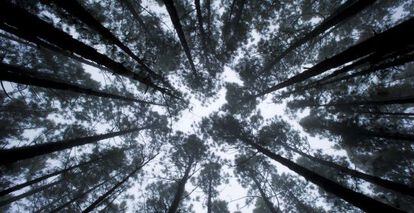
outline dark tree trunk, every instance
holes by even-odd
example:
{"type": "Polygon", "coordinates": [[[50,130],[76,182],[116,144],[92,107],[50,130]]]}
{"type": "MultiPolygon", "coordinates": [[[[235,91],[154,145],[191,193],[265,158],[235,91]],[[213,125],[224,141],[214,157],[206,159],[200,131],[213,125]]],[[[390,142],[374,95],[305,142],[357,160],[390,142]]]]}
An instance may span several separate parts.
{"type": "Polygon", "coordinates": [[[36,76],[38,75],[43,76],[39,72],[16,66],[2,63],[0,61],[0,68],[3,72],[0,72],[0,80],[3,80],[26,85],[38,86],[39,87],[61,90],[84,94],[98,97],[115,99],[119,100],[139,103],[144,104],[151,104],[153,105],[166,106],[158,103],[144,101],[119,95],[104,92],[82,87],[78,85],[67,83],[60,81],[53,80],[45,76],[45,78],[40,78],[36,76]]]}
{"type": "Polygon", "coordinates": [[[62,180],[58,180],[58,181],[53,182],[37,188],[33,189],[30,190],[26,192],[21,194],[7,199],[2,201],[0,201],[0,207],[4,206],[19,200],[35,194],[53,186],[61,182],[62,182],[62,180]]]}
{"type": "Polygon", "coordinates": [[[252,177],[251,177],[259,191],[260,194],[267,207],[268,210],[273,213],[277,213],[278,212],[271,201],[269,199],[264,191],[261,186],[259,182],[253,174],[252,173],[252,177]]]}
{"type": "Polygon", "coordinates": [[[1,36],[7,39],[15,41],[26,45],[32,48],[36,48],[40,50],[48,51],[62,55],[72,59],[79,62],[96,68],[101,70],[110,71],[109,69],[101,65],[95,63],[91,61],[85,59],[74,54],[63,50],[55,46],[49,44],[39,39],[23,33],[15,29],[10,27],[3,24],[0,24],[1,28],[6,31],[15,35],[25,40],[25,41],[3,34],[1,34],[1,36]]]}
{"type": "MultiPolygon", "coordinates": [[[[91,28],[98,32],[102,37],[115,44],[137,62],[142,68],[144,70],[149,73],[153,78],[162,78],[153,71],[136,55],[113,34],[106,28],[96,19],[81,5],[75,0],[71,1],[63,0],[52,0],[53,3],[62,8],[72,15],[76,17],[87,25],[91,28]]],[[[125,2],[130,2],[127,0],[125,0],[125,2]]],[[[40,1],[43,2],[48,2],[46,1],[40,1]]]]}
{"type": "Polygon", "coordinates": [[[291,170],[304,177],[304,178],[320,187],[326,191],[335,195],[343,199],[353,205],[365,211],[370,212],[404,212],[400,210],[388,205],[378,201],[358,192],[349,189],[337,183],[322,176],[283,157],[274,153],[267,149],[249,140],[243,140],[243,142],[251,146],[263,154],[287,167],[291,170]]]}
{"type": "Polygon", "coordinates": [[[163,0],[164,3],[169,14],[171,20],[173,24],[182,46],[189,62],[191,68],[194,73],[197,73],[191,54],[191,52],[184,34],[181,23],[180,22],[179,17],[174,4],[173,0],[163,0]]]}
{"type": "Polygon", "coordinates": [[[150,78],[133,72],[127,69],[123,64],[114,61],[107,56],[99,53],[93,48],[73,38],[68,34],[56,28],[52,25],[44,21],[13,4],[5,1],[0,1],[0,14],[1,12],[0,20],[1,22],[0,27],[6,31],[11,28],[6,28],[3,26],[11,26],[22,34],[26,34],[25,38],[35,38],[30,40],[31,42],[35,42],[41,38],[62,49],[79,55],[85,58],[93,61],[108,68],[113,71],[113,73],[138,81],[163,93],[172,95],[169,91],[154,84],[150,78]],[[19,19],[14,18],[19,15],[19,19]]]}
{"type": "Polygon", "coordinates": [[[211,213],[212,211],[212,191],[211,180],[209,180],[208,192],[207,205],[207,213],[211,213]]]}
{"type": "Polygon", "coordinates": [[[336,102],[332,102],[325,104],[310,104],[307,106],[314,107],[345,107],[360,106],[364,105],[375,106],[389,105],[398,104],[413,104],[414,102],[414,96],[405,96],[401,97],[392,97],[387,99],[377,100],[358,101],[340,102],[341,101],[336,102]]]}
{"type": "Polygon", "coordinates": [[[187,167],[185,171],[184,176],[179,180],[176,193],[175,192],[174,198],[167,212],[170,213],[176,213],[179,207],[180,202],[183,196],[185,190],[185,186],[188,180],[190,172],[192,167],[192,163],[190,163],[187,167]]]}
{"type": "Polygon", "coordinates": [[[385,69],[390,67],[402,65],[406,63],[410,62],[414,60],[414,55],[413,54],[409,55],[403,56],[390,62],[385,63],[373,66],[361,71],[353,73],[352,74],[341,77],[324,82],[316,86],[320,87],[325,86],[327,86],[326,85],[341,81],[346,80],[360,76],[364,76],[374,72],[378,70],[385,69]]]}
{"type": "Polygon", "coordinates": [[[307,70],[292,77],[253,96],[253,98],[259,97],[291,85],[302,82],[310,78],[320,74],[328,70],[339,66],[370,54],[394,51],[406,48],[408,46],[414,44],[412,37],[414,37],[414,17],[408,20],[365,41],[355,45],[332,57],[320,62],[307,70]]]}
{"type": "Polygon", "coordinates": [[[85,137],[66,140],[59,141],[55,142],[48,142],[29,146],[7,149],[0,150],[0,164],[7,165],[18,161],[35,157],[55,152],[60,151],[74,147],[97,142],[106,139],[138,131],[145,129],[152,128],[149,126],[145,126],[147,127],[129,129],[116,132],[113,132],[104,134],[85,137]]]}
{"type": "Polygon", "coordinates": [[[132,15],[136,21],[140,24],[147,34],[149,31],[145,23],[142,19],[137,10],[136,10],[134,5],[135,3],[130,0],[120,0],[121,2],[132,15]]]}
{"type": "Polygon", "coordinates": [[[350,169],[346,167],[339,165],[335,163],[320,159],[316,157],[307,154],[295,148],[290,147],[284,144],[282,144],[284,147],[302,156],[312,160],[318,163],[340,171],[341,172],[348,175],[362,179],[369,182],[385,188],[393,190],[400,193],[412,196],[414,196],[414,188],[411,187],[407,185],[387,180],[374,176],[360,172],[356,170],[350,169]]]}
{"type": "Polygon", "coordinates": [[[56,208],[50,211],[51,212],[58,212],[63,209],[67,207],[71,204],[77,200],[82,198],[88,194],[104,184],[110,180],[108,179],[98,184],[93,187],[92,187],[86,191],[83,192],[71,199],[67,202],[56,208]]]}
{"type": "Polygon", "coordinates": [[[295,49],[315,38],[323,33],[327,30],[334,26],[344,22],[345,21],[363,10],[374,3],[377,0],[348,0],[335,11],[327,18],[320,24],[314,29],[308,33],[294,41],[290,46],[274,59],[267,63],[261,72],[263,74],[269,72],[273,66],[275,66],[278,62],[295,49]]]}
{"type": "Polygon", "coordinates": [[[155,155],[152,157],[144,162],[130,173],[123,179],[115,184],[114,186],[102,195],[99,197],[91,204],[85,209],[81,212],[85,213],[90,212],[96,208],[99,204],[109,196],[116,190],[120,187],[126,182],[134,175],[140,170],[149,162],[157,156],[155,155]]]}
{"type": "Polygon", "coordinates": [[[85,162],[69,167],[68,168],[57,171],[43,176],[14,186],[6,189],[0,192],[0,196],[3,196],[15,191],[19,190],[25,187],[32,185],[41,181],[49,178],[66,172],[80,167],[91,163],[97,160],[91,160],[86,162],[85,162]]]}

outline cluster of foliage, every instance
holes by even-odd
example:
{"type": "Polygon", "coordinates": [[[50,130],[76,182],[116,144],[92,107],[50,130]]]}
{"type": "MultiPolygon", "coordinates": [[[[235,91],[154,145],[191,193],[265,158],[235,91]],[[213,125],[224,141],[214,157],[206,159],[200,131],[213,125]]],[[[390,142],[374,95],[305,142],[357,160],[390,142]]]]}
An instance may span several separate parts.
{"type": "Polygon", "coordinates": [[[248,193],[242,199],[255,213],[280,212],[410,212],[414,207],[414,62],[414,2],[410,0],[355,0],[333,1],[294,0],[288,1],[202,0],[45,0],[38,1],[0,0],[0,79],[2,90],[0,96],[0,212],[138,212],[157,213],[194,212],[196,202],[210,213],[230,213],[228,200],[223,199],[220,188],[234,178],[248,193]],[[194,124],[192,133],[179,131],[173,127],[191,111],[192,101],[197,100],[207,106],[214,104],[224,89],[226,102],[219,109],[194,124]],[[262,104],[285,109],[282,115],[264,119],[262,104]],[[226,69],[235,70],[242,83],[227,82],[224,76],[226,69]],[[324,140],[325,148],[314,148],[324,140]],[[197,189],[202,197],[193,194],[197,189]]]}

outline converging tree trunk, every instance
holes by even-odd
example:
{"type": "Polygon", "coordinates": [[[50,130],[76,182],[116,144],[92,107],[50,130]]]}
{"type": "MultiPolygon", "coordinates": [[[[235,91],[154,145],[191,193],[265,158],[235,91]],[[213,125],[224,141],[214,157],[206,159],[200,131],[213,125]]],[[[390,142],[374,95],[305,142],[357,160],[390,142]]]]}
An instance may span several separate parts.
{"type": "Polygon", "coordinates": [[[310,78],[320,74],[326,71],[370,54],[378,52],[391,52],[405,48],[410,45],[414,44],[413,36],[414,38],[414,18],[412,18],[394,27],[372,37],[363,42],[359,43],[332,57],[320,62],[307,70],[292,77],[255,95],[251,96],[254,98],[259,97],[291,85],[302,82],[310,78]]]}
{"type": "Polygon", "coordinates": [[[99,197],[91,204],[85,209],[81,212],[85,213],[90,212],[93,210],[105,199],[126,182],[134,175],[140,170],[141,170],[143,166],[144,166],[158,155],[154,155],[146,161],[144,162],[135,169],[124,178],[120,181],[116,183],[113,187],[99,197]]]}
{"type": "Polygon", "coordinates": [[[248,145],[254,148],[261,153],[287,167],[298,174],[302,176],[309,181],[317,185],[323,189],[343,199],[353,205],[365,211],[370,212],[378,212],[382,211],[393,212],[404,212],[400,210],[388,205],[378,201],[358,192],[356,192],[345,187],[316,173],[289,160],[281,156],[276,154],[265,148],[247,139],[241,140],[248,145]]]}
{"type": "Polygon", "coordinates": [[[53,182],[52,182],[40,187],[32,189],[26,192],[21,194],[7,199],[2,201],[0,201],[0,207],[4,206],[17,201],[19,200],[35,194],[51,187],[63,181],[61,179],[53,182]]]}
{"type": "Polygon", "coordinates": [[[26,38],[34,38],[29,41],[36,43],[39,37],[64,50],[78,54],[87,59],[91,60],[108,68],[114,73],[131,79],[136,80],[165,94],[172,95],[169,91],[154,84],[150,78],[133,72],[127,69],[123,64],[114,61],[107,56],[97,52],[95,49],[73,38],[68,34],[56,28],[52,25],[44,21],[22,9],[12,3],[4,1],[0,1],[0,10],[1,14],[0,19],[1,23],[0,28],[6,30],[10,29],[2,26],[11,26],[19,31],[23,34],[26,34],[26,38]],[[15,19],[16,15],[18,15],[20,19],[15,19]]]}
{"type": "Polygon", "coordinates": [[[251,177],[257,188],[258,189],[261,196],[261,197],[265,203],[268,210],[273,213],[277,213],[278,212],[274,206],[274,204],[270,201],[260,184],[260,183],[254,175],[252,173],[251,177]]]}
{"type": "Polygon", "coordinates": [[[54,176],[59,175],[66,172],[89,164],[97,160],[97,159],[93,160],[90,160],[86,162],[80,163],[76,165],[54,172],[48,174],[20,184],[18,184],[12,187],[5,189],[0,192],[0,197],[8,194],[26,187],[47,179],[54,176]]]}
{"type": "Polygon", "coordinates": [[[65,140],[54,142],[48,142],[34,145],[15,148],[7,149],[0,150],[0,164],[10,164],[18,161],[35,157],[55,152],[60,151],[74,147],[97,142],[106,139],[111,138],[138,131],[151,128],[151,126],[145,126],[145,127],[129,129],[103,134],[79,138],[65,140]]]}
{"type": "Polygon", "coordinates": [[[38,75],[43,76],[39,72],[16,66],[2,63],[0,61],[0,68],[3,72],[0,72],[0,80],[3,80],[16,83],[41,87],[46,88],[68,91],[78,93],[99,97],[115,99],[125,101],[162,106],[166,106],[165,105],[147,101],[140,100],[133,98],[123,96],[100,91],[95,90],[83,87],[78,85],[67,83],[61,81],[53,80],[45,76],[41,77],[36,76],[38,75]]]}
{"type": "Polygon", "coordinates": [[[335,163],[321,159],[318,158],[305,153],[297,149],[284,144],[282,144],[284,147],[304,157],[314,161],[322,165],[324,165],[337,170],[347,175],[348,175],[362,179],[369,182],[388,189],[393,190],[400,193],[412,196],[414,196],[414,188],[411,187],[407,185],[387,180],[374,176],[360,172],[356,170],[350,169],[344,166],[339,165],[335,163]]]}
{"type": "Polygon", "coordinates": [[[306,43],[325,32],[327,30],[334,26],[344,22],[353,16],[357,14],[369,6],[373,4],[377,0],[348,0],[336,10],[313,30],[294,41],[290,45],[290,46],[272,60],[271,60],[266,64],[260,74],[268,73],[274,65],[275,66],[278,62],[295,49],[306,43]]]}
{"type": "Polygon", "coordinates": [[[108,179],[96,185],[85,191],[81,193],[77,196],[74,197],[67,202],[50,211],[51,212],[56,213],[54,212],[58,212],[63,209],[67,207],[77,200],[82,198],[99,187],[108,182],[111,179],[108,179]]]}
{"type": "MultiPolygon", "coordinates": [[[[62,8],[72,15],[80,20],[99,33],[102,37],[118,46],[121,49],[137,62],[142,68],[144,70],[153,77],[160,79],[161,77],[149,68],[144,62],[144,61],[131,51],[131,49],[124,44],[112,33],[106,28],[96,19],[80,4],[76,0],[72,1],[60,0],[52,0],[51,2],[62,8]]],[[[40,1],[45,3],[50,1],[40,1]]],[[[129,0],[124,0],[127,1],[129,0]]]]}
{"type": "Polygon", "coordinates": [[[183,196],[185,190],[185,186],[189,178],[189,175],[192,167],[192,163],[190,163],[187,167],[185,171],[184,176],[179,180],[176,193],[175,194],[172,202],[168,209],[167,213],[176,213],[179,207],[180,202],[183,196]]]}
{"type": "Polygon", "coordinates": [[[190,49],[186,40],[184,32],[182,28],[176,8],[173,0],[163,0],[164,3],[169,14],[171,20],[173,24],[182,46],[189,62],[191,68],[194,73],[197,73],[193,60],[190,49]]]}

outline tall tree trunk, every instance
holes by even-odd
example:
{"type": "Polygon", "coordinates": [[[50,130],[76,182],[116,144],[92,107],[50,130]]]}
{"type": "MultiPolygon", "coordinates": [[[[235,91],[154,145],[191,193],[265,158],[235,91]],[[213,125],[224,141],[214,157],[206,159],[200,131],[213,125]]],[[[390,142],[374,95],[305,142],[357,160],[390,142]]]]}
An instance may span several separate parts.
{"type": "Polygon", "coordinates": [[[97,159],[93,160],[90,160],[86,162],[80,163],[76,165],[54,172],[48,174],[20,184],[18,184],[12,187],[5,189],[0,192],[0,197],[6,195],[10,193],[21,189],[28,186],[32,185],[41,181],[49,178],[66,172],[80,167],[91,163],[97,160],[97,159]]]}
{"type": "Polygon", "coordinates": [[[364,105],[375,106],[389,105],[398,104],[413,104],[414,102],[414,96],[402,96],[404,97],[400,97],[382,98],[381,100],[351,101],[346,102],[346,101],[341,102],[341,101],[334,102],[330,102],[326,104],[310,104],[306,106],[315,107],[345,107],[360,106],[364,105]]]}
{"type": "Polygon", "coordinates": [[[173,0],[163,0],[164,3],[169,14],[171,20],[178,36],[181,44],[183,48],[189,62],[191,68],[195,75],[197,72],[191,54],[191,52],[184,34],[181,23],[180,22],[178,14],[173,0]]]}
{"type": "Polygon", "coordinates": [[[343,199],[353,205],[365,211],[370,212],[404,212],[400,210],[388,205],[378,201],[358,192],[349,189],[335,182],[320,175],[285,158],[281,156],[276,154],[252,141],[247,139],[241,140],[246,144],[251,146],[261,153],[285,166],[291,170],[304,177],[304,178],[320,187],[326,191],[335,195],[343,199]]]}
{"type": "Polygon", "coordinates": [[[377,185],[385,188],[393,190],[400,193],[412,196],[414,196],[414,188],[411,187],[407,185],[387,180],[374,176],[360,172],[356,170],[350,169],[344,166],[339,165],[335,163],[324,160],[307,154],[297,149],[284,144],[282,144],[284,147],[300,155],[316,162],[322,165],[338,170],[343,173],[351,176],[356,177],[377,185]]]}
{"type": "Polygon", "coordinates": [[[190,171],[191,171],[192,165],[192,163],[190,163],[187,167],[185,171],[184,176],[179,180],[176,193],[175,194],[172,202],[167,212],[170,213],[176,213],[179,207],[180,202],[183,196],[185,190],[185,186],[188,180],[190,171]]]}
{"type": "Polygon", "coordinates": [[[95,201],[82,211],[84,213],[90,212],[93,210],[105,199],[126,182],[134,175],[140,170],[149,162],[157,156],[158,155],[154,155],[146,161],[144,162],[130,173],[123,179],[115,184],[114,186],[102,195],[95,200],[95,201]]]}
{"type": "Polygon", "coordinates": [[[369,54],[380,52],[390,52],[399,50],[411,45],[414,44],[412,37],[414,37],[414,18],[412,18],[394,27],[372,37],[363,42],[359,43],[332,57],[320,62],[307,70],[292,77],[255,95],[251,96],[254,98],[259,97],[291,85],[302,82],[310,78],[325,72],[331,69],[365,56],[369,54]]]}
{"type": "Polygon", "coordinates": [[[40,187],[33,189],[30,190],[26,192],[21,194],[7,199],[2,201],[0,201],[0,207],[7,205],[14,202],[32,195],[42,191],[55,185],[63,181],[62,180],[61,178],[60,180],[52,182],[40,187]]]}
{"type": "Polygon", "coordinates": [[[108,179],[96,185],[85,191],[74,197],[67,202],[54,209],[49,212],[53,213],[58,212],[63,209],[67,207],[71,204],[77,200],[82,198],[88,194],[104,184],[110,180],[108,179]]]}
{"type": "Polygon", "coordinates": [[[268,210],[273,213],[277,213],[278,212],[271,201],[269,199],[264,191],[261,186],[259,182],[254,175],[255,174],[251,174],[251,177],[254,182],[260,193],[261,197],[265,203],[267,207],[268,210]]]}
{"type": "Polygon", "coordinates": [[[211,180],[209,180],[208,191],[207,206],[207,213],[211,213],[212,211],[212,189],[211,180]]]}
{"type": "Polygon", "coordinates": [[[35,157],[55,152],[60,151],[74,147],[94,143],[106,139],[111,138],[129,133],[151,128],[151,126],[145,126],[145,127],[129,129],[103,134],[85,137],[65,140],[54,142],[48,142],[29,146],[7,149],[0,150],[0,164],[10,164],[18,161],[35,157]]]}
{"type": "Polygon", "coordinates": [[[410,55],[403,56],[390,62],[372,66],[366,69],[341,77],[324,82],[316,86],[320,87],[325,86],[329,84],[346,80],[360,76],[364,76],[379,70],[388,68],[390,67],[402,65],[409,62],[414,61],[414,54],[408,54],[410,55]]]}
{"type": "MultiPolygon", "coordinates": [[[[110,69],[114,73],[138,81],[163,93],[174,96],[169,91],[154,84],[150,78],[133,72],[127,69],[123,64],[114,61],[107,56],[100,53],[93,48],[73,38],[68,34],[56,28],[52,25],[44,21],[22,9],[12,3],[5,1],[0,1],[0,22],[1,20],[0,28],[1,28],[7,31],[11,26],[21,32],[21,34],[26,34],[26,38],[41,38],[64,50],[75,53],[85,58],[93,61],[110,69]],[[19,15],[19,19],[14,18],[19,15]],[[4,26],[9,26],[9,28],[5,28],[4,26]]],[[[36,43],[37,39],[31,39],[30,41],[36,43]]]]}
{"type": "Polygon", "coordinates": [[[295,49],[323,33],[332,27],[341,23],[342,23],[363,10],[374,3],[377,0],[349,0],[346,2],[337,9],[327,18],[320,24],[314,29],[308,33],[294,41],[289,47],[269,62],[268,62],[260,73],[263,74],[269,72],[273,66],[275,66],[278,62],[295,49]]]}
{"type": "MultiPolygon", "coordinates": [[[[286,97],[291,94],[299,94],[305,91],[313,88],[316,89],[320,89],[320,88],[330,84],[357,77],[367,75],[376,71],[388,68],[390,67],[402,65],[406,63],[410,62],[414,60],[414,54],[410,54],[402,56],[388,62],[376,64],[377,62],[369,63],[374,64],[369,67],[363,70],[347,75],[341,77],[333,78],[338,75],[346,72],[360,65],[362,63],[354,63],[350,65],[344,67],[321,79],[306,85],[287,93],[282,96],[282,98],[286,97]]],[[[361,60],[357,62],[363,62],[361,60]]]]}
{"type": "MultiPolygon", "coordinates": [[[[102,37],[109,41],[113,43],[121,49],[137,62],[142,68],[144,70],[149,73],[152,77],[160,79],[161,77],[153,71],[146,65],[142,59],[141,59],[135,54],[112,33],[106,28],[96,19],[80,4],[75,0],[71,1],[63,0],[51,0],[51,2],[62,8],[72,15],[76,17],[91,28],[98,32],[102,37]]],[[[49,1],[40,1],[44,3],[49,3],[49,1]]],[[[125,1],[128,2],[128,0],[125,1]]]]}
{"type": "Polygon", "coordinates": [[[133,102],[144,104],[148,104],[162,106],[166,105],[145,101],[119,95],[108,93],[87,88],[78,85],[67,83],[60,81],[53,80],[48,77],[44,76],[40,78],[43,74],[39,72],[32,70],[12,65],[6,64],[0,62],[0,70],[3,70],[0,73],[0,80],[3,80],[16,83],[41,87],[45,88],[56,89],[60,90],[67,91],[89,95],[98,97],[115,99],[124,101],[133,102]],[[36,75],[40,75],[39,77],[36,75]]]}
{"type": "Polygon", "coordinates": [[[91,61],[87,60],[72,53],[63,50],[55,46],[49,44],[39,39],[23,33],[9,26],[0,23],[0,28],[25,40],[22,40],[18,39],[11,36],[5,35],[7,34],[0,33],[0,36],[13,41],[26,45],[32,48],[36,48],[43,51],[47,51],[60,54],[60,55],[65,56],[79,62],[96,68],[101,70],[110,71],[109,69],[101,65],[95,63],[91,61]]]}
{"type": "Polygon", "coordinates": [[[136,21],[140,24],[147,34],[149,31],[145,23],[142,19],[140,15],[137,10],[136,10],[134,5],[135,3],[136,2],[131,2],[131,0],[120,0],[120,1],[132,15],[136,21]]]}

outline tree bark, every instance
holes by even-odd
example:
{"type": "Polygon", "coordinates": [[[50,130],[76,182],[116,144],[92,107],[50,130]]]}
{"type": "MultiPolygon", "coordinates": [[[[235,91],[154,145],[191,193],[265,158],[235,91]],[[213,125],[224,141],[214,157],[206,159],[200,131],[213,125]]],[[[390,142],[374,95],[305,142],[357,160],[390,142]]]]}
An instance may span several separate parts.
{"type": "Polygon", "coordinates": [[[259,97],[291,85],[302,82],[310,78],[320,74],[328,70],[365,56],[371,54],[378,52],[388,52],[402,49],[414,44],[412,37],[414,37],[414,17],[408,20],[369,39],[353,46],[338,54],[332,57],[320,62],[307,70],[292,77],[255,95],[251,96],[254,98],[259,97]]]}
{"type": "Polygon", "coordinates": [[[211,213],[212,211],[212,191],[211,180],[209,180],[208,196],[207,201],[207,213],[211,213]]]}
{"type": "Polygon", "coordinates": [[[400,210],[371,198],[363,194],[356,192],[345,187],[316,173],[289,160],[281,156],[276,154],[265,148],[257,144],[250,140],[245,139],[241,140],[248,145],[254,148],[261,153],[287,167],[291,170],[304,177],[304,178],[320,187],[326,191],[335,195],[343,199],[353,205],[365,211],[370,212],[404,212],[400,210]]]}
{"type": "MultiPolygon", "coordinates": [[[[121,49],[137,62],[142,68],[144,70],[153,77],[160,79],[161,77],[153,71],[146,65],[142,59],[141,59],[131,51],[131,49],[124,44],[112,33],[106,28],[96,19],[80,4],[75,0],[70,1],[64,0],[52,0],[53,3],[62,8],[75,17],[76,17],[91,28],[98,32],[102,37],[109,41],[113,43],[121,49]]],[[[45,3],[50,1],[40,1],[45,3]]]]}
{"type": "Polygon", "coordinates": [[[185,190],[185,186],[189,177],[189,173],[190,173],[192,167],[192,163],[190,163],[187,167],[185,171],[184,176],[179,180],[176,193],[175,194],[174,198],[167,212],[170,213],[176,213],[179,207],[180,202],[183,196],[185,190]]]}
{"type": "Polygon", "coordinates": [[[192,70],[196,75],[197,72],[191,54],[191,52],[184,34],[181,23],[180,22],[178,14],[173,0],[163,0],[164,3],[169,14],[171,20],[178,36],[181,44],[183,48],[189,62],[190,66],[192,70]]]}
{"type": "Polygon", "coordinates": [[[127,10],[131,13],[134,18],[142,27],[145,31],[147,33],[148,33],[148,29],[145,23],[142,19],[138,12],[135,8],[134,6],[134,2],[131,2],[131,0],[120,0],[125,6],[127,10]]]}
{"type": "MultiPolygon", "coordinates": [[[[85,58],[93,61],[110,69],[113,73],[138,81],[163,93],[174,96],[169,91],[154,84],[150,78],[133,72],[127,69],[123,64],[114,61],[107,56],[100,53],[93,48],[73,38],[68,34],[56,28],[52,25],[44,21],[22,9],[12,3],[4,1],[0,1],[0,22],[1,20],[0,28],[1,28],[7,31],[9,29],[2,26],[10,26],[21,32],[21,34],[26,34],[26,38],[41,38],[64,50],[75,53],[85,58]],[[19,19],[14,18],[19,15],[19,19]]],[[[31,39],[30,41],[36,43],[37,39],[31,39]]]]}
{"type": "Polygon", "coordinates": [[[78,164],[61,170],[48,174],[20,184],[18,184],[12,187],[6,189],[0,192],[0,197],[21,189],[28,186],[32,185],[41,181],[49,178],[63,173],[80,167],[96,161],[97,160],[89,160],[89,161],[81,163],[78,164]]]}
{"type": "Polygon", "coordinates": [[[34,189],[32,189],[26,192],[16,196],[10,198],[3,201],[0,201],[0,207],[7,205],[14,202],[32,195],[42,191],[55,185],[63,181],[61,180],[59,180],[34,189]]]}
{"type": "Polygon", "coordinates": [[[388,189],[393,190],[400,193],[412,196],[414,197],[414,188],[411,187],[407,185],[387,180],[361,172],[339,165],[335,163],[324,160],[307,154],[297,149],[284,144],[282,144],[284,147],[300,155],[316,162],[322,165],[324,165],[339,171],[345,174],[362,179],[369,182],[388,189]]]}
{"type": "Polygon", "coordinates": [[[308,33],[294,41],[290,46],[274,59],[267,63],[263,69],[260,73],[263,74],[269,72],[273,66],[275,66],[278,62],[295,49],[299,47],[307,42],[323,33],[327,30],[334,26],[344,22],[348,19],[355,15],[374,3],[377,0],[349,0],[346,2],[337,9],[327,18],[320,24],[314,29],[308,33]]]}
{"type": "Polygon", "coordinates": [[[268,210],[273,213],[277,213],[278,212],[275,208],[272,202],[271,202],[262,188],[259,182],[253,174],[252,175],[251,177],[254,182],[260,193],[261,197],[265,203],[267,207],[268,210]]]}
{"type": "Polygon", "coordinates": [[[35,157],[55,152],[60,151],[74,147],[94,143],[106,139],[138,131],[150,128],[152,126],[145,126],[145,127],[129,129],[124,130],[120,131],[103,134],[85,137],[65,140],[54,142],[48,142],[29,146],[7,149],[0,150],[0,164],[7,165],[18,161],[35,157]]]}
{"type": "Polygon", "coordinates": [[[99,197],[91,204],[85,209],[81,212],[85,213],[90,212],[93,210],[105,199],[126,182],[127,182],[129,178],[130,178],[140,170],[141,170],[143,166],[144,166],[149,162],[157,156],[155,155],[151,157],[151,158],[144,162],[130,173],[123,179],[115,184],[114,186],[105,193],[99,197]]]}
{"type": "Polygon", "coordinates": [[[326,104],[309,104],[308,106],[318,107],[322,107],[343,106],[341,107],[347,106],[345,107],[358,106],[364,105],[375,106],[389,105],[398,104],[413,104],[414,102],[414,96],[405,96],[401,97],[392,97],[387,99],[377,100],[356,101],[343,102],[337,101],[339,102],[330,102],[326,104]]]}
{"type": "Polygon", "coordinates": [[[124,101],[133,102],[144,104],[148,104],[161,106],[165,106],[165,105],[152,102],[144,101],[133,98],[123,96],[104,92],[91,89],[83,87],[78,85],[67,83],[60,81],[53,80],[47,77],[45,78],[40,78],[35,75],[41,75],[39,72],[16,66],[2,63],[0,61],[0,68],[2,71],[0,74],[0,80],[3,80],[16,83],[41,87],[60,90],[67,91],[89,95],[98,97],[115,99],[124,101]]]}

